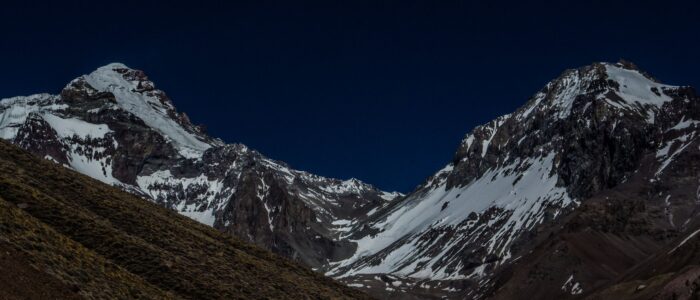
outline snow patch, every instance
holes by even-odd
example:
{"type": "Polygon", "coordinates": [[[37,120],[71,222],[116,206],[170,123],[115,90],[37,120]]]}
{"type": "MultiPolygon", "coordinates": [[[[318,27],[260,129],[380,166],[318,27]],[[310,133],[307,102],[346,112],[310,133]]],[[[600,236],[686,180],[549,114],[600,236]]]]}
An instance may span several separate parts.
{"type": "Polygon", "coordinates": [[[574,275],[572,274],[563,285],[561,288],[564,291],[568,292],[572,295],[578,295],[583,293],[583,289],[581,287],[579,283],[574,280],[574,275]]]}
{"type": "Polygon", "coordinates": [[[99,138],[104,138],[106,134],[112,132],[106,124],[92,124],[76,118],[62,118],[49,113],[46,113],[41,116],[57,133],[60,137],[69,138],[76,136],[82,139],[99,138]]]}
{"type": "Polygon", "coordinates": [[[616,94],[628,103],[638,103],[642,105],[652,105],[658,107],[673,99],[663,93],[663,89],[675,88],[675,87],[654,82],[636,70],[625,69],[611,64],[605,64],[606,71],[608,78],[613,80],[619,84],[619,90],[616,94]],[[658,95],[651,90],[654,89],[660,94],[658,95]]]}
{"type": "Polygon", "coordinates": [[[29,114],[34,112],[53,111],[67,108],[67,104],[55,104],[55,96],[47,94],[34,94],[36,95],[12,97],[0,100],[0,138],[7,140],[11,140],[16,137],[19,127],[24,124],[29,114]]]}
{"type": "Polygon", "coordinates": [[[659,168],[655,174],[655,178],[661,175],[665,168],[667,168],[674,159],[677,156],[687,148],[692,142],[695,136],[695,131],[687,133],[665,143],[663,147],[657,150],[656,157],[661,160],[661,164],[659,168]],[[670,149],[677,144],[674,153],[669,154],[670,149]]]}
{"type": "Polygon", "coordinates": [[[670,251],[667,253],[670,254],[674,252],[679,248],[685,244],[699,233],[700,233],[700,228],[689,235],[683,240],[675,247],[670,251]]]}
{"type": "MultiPolygon", "coordinates": [[[[98,155],[89,155],[88,153],[78,150],[79,145],[71,145],[71,150],[69,153],[69,166],[76,171],[83,174],[108,184],[113,185],[122,185],[120,181],[113,177],[112,172],[112,165],[108,161],[108,157],[103,157],[99,159],[94,159],[93,157],[98,155]]],[[[91,149],[96,153],[100,153],[104,152],[104,148],[98,147],[91,149]]]]}

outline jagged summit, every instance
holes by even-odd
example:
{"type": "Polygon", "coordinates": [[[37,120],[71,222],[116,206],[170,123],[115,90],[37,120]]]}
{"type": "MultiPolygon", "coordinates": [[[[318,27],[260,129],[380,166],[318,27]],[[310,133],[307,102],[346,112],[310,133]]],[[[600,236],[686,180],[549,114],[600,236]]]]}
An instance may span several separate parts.
{"type": "Polygon", "coordinates": [[[201,129],[193,125],[185,114],[178,113],[169,97],[162,91],[155,88],[155,84],[141,71],[132,69],[121,63],[111,63],[98,69],[87,75],[83,75],[70,83],[66,88],[68,90],[85,87],[89,96],[95,93],[110,93],[115,97],[116,105],[139,118],[149,126],[159,132],[165,137],[173,141],[182,156],[190,158],[201,156],[202,152],[214,145],[221,145],[220,141],[211,139],[205,135],[201,129]]]}
{"type": "MultiPolygon", "coordinates": [[[[677,97],[689,98],[684,88],[655,82],[636,68],[629,68],[630,63],[611,63],[602,62],[564,71],[560,76],[549,82],[523,105],[513,113],[501,116],[486,124],[478,126],[464,137],[453,160],[454,165],[469,159],[476,161],[489,161],[496,164],[502,164],[510,162],[517,158],[512,152],[532,155],[534,145],[528,140],[537,139],[539,144],[547,144],[543,133],[558,128],[565,127],[573,129],[594,128],[600,122],[612,122],[617,120],[618,124],[627,123],[634,127],[644,127],[653,125],[658,114],[662,112],[662,106],[677,97]]],[[[537,151],[546,150],[542,148],[537,151]]]]}
{"type": "Polygon", "coordinates": [[[567,118],[575,107],[590,102],[596,101],[618,107],[622,109],[633,110],[640,114],[646,115],[653,123],[653,116],[662,104],[672,99],[665,94],[679,87],[659,83],[654,79],[630,63],[611,63],[601,62],[574,69],[565,70],[558,78],[551,81],[542,89],[524,106],[516,111],[516,117],[520,119],[526,118],[534,111],[545,111],[557,115],[561,118],[567,118]]]}

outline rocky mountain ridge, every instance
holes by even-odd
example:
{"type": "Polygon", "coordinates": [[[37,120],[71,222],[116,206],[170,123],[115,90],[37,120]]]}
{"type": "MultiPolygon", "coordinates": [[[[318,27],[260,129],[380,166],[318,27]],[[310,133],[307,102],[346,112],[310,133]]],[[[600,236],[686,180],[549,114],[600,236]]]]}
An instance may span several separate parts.
{"type": "Polygon", "coordinates": [[[327,259],[352,250],[352,246],[338,239],[353,221],[363,218],[368,212],[386,205],[401,194],[381,191],[356,179],[340,180],[327,178],[292,169],[282,162],[274,161],[241,144],[227,144],[206,134],[201,127],[193,125],[185,114],[177,112],[169,97],[155,86],[142,71],[132,69],[115,62],[72,80],[58,95],[42,94],[4,99],[0,103],[0,136],[39,156],[49,159],[111,185],[119,186],[206,224],[312,266],[321,266],[327,259]]]}

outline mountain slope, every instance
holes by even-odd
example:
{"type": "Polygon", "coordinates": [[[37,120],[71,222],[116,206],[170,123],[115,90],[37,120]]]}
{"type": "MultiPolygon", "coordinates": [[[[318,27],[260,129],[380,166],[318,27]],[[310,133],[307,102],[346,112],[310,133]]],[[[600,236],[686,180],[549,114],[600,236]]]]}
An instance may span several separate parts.
{"type": "Polygon", "coordinates": [[[578,287],[576,294],[597,299],[623,298],[644,299],[664,299],[675,293],[677,297],[697,293],[696,277],[691,268],[699,263],[694,254],[695,234],[700,227],[697,215],[700,208],[700,143],[697,139],[699,129],[697,120],[700,116],[698,97],[686,87],[689,101],[683,101],[667,106],[657,120],[657,148],[645,153],[636,172],[620,185],[607,189],[588,199],[569,217],[545,228],[549,236],[538,248],[515,264],[509,274],[501,274],[499,280],[504,283],[497,288],[496,295],[503,299],[511,299],[523,294],[557,297],[557,293],[571,295],[574,282],[578,287]],[[547,276],[532,276],[532,274],[547,274],[547,276]],[[571,279],[568,286],[563,278],[571,279]]]}
{"type": "MultiPolygon", "coordinates": [[[[58,287],[55,292],[91,298],[137,298],[156,299],[171,298],[214,299],[287,298],[292,299],[315,298],[367,298],[360,293],[340,285],[297,264],[225,235],[171,211],[27,153],[5,142],[0,140],[0,249],[8,249],[7,254],[18,253],[14,260],[17,269],[32,274],[31,279],[58,287]]],[[[20,283],[3,281],[0,284],[1,295],[20,283]]],[[[39,291],[22,291],[22,298],[39,291]]]]}
{"type": "Polygon", "coordinates": [[[0,270],[4,270],[0,274],[0,299],[14,300],[27,299],[48,299],[52,298],[61,299],[81,299],[74,288],[62,282],[48,274],[40,271],[31,266],[30,260],[26,256],[5,244],[4,242],[0,242],[0,270]]]}
{"type": "Polygon", "coordinates": [[[326,178],[292,169],[283,163],[269,159],[241,144],[226,144],[207,135],[201,127],[193,125],[185,114],[177,112],[167,95],[156,88],[143,72],[115,63],[97,69],[72,81],[57,95],[41,94],[0,100],[0,136],[41,157],[49,159],[106,183],[117,186],[186,215],[202,223],[316,267],[323,265],[328,259],[347,256],[354,246],[340,239],[351,223],[364,219],[368,213],[386,205],[400,194],[384,192],[354,179],[344,181],[326,178]]]}
{"type": "MultiPolygon", "coordinates": [[[[551,242],[543,232],[559,225],[563,217],[589,207],[588,203],[605,190],[621,190],[634,179],[640,182],[677,181],[688,186],[684,191],[697,190],[698,173],[682,178],[663,179],[681,163],[683,155],[694,155],[699,115],[698,98],[692,89],[661,84],[629,63],[597,63],[580,69],[568,70],[537,93],[522,108],[475,129],[464,138],[452,162],[399,202],[377,212],[374,217],[358,224],[350,232],[349,238],[358,244],[358,251],[348,259],[332,263],[327,273],[350,283],[386,291],[423,292],[457,298],[469,297],[480,298],[490,294],[508,279],[514,262],[534,262],[527,255],[537,247],[551,242]],[[387,279],[377,275],[392,275],[387,279]]],[[[680,226],[695,216],[696,200],[687,194],[673,194],[671,202],[664,209],[667,215],[648,230],[666,229],[671,223],[679,225],[675,230],[686,230],[680,226]]],[[[556,287],[531,284],[533,274],[528,271],[512,283],[555,292],[544,298],[580,292],[573,283],[562,289],[571,271],[563,267],[552,280],[558,282],[556,287]]],[[[662,239],[640,250],[638,255],[619,269],[630,267],[668,241],[662,239]]],[[[643,195],[648,192],[642,183],[638,183],[628,193],[643,195]]],[[[529,289],[509,295],[533,295],[529,289]]],[[[540,258],[547,260],[554,252],[548,252],[540,258]]],[[[632,208],[619,208],[624,214],[632,208]]],[[[643,197],[633,197],[634,201],[642,201],[643,197]]],[[[649,200],[658,203],[657,196],[649,200]]]]}

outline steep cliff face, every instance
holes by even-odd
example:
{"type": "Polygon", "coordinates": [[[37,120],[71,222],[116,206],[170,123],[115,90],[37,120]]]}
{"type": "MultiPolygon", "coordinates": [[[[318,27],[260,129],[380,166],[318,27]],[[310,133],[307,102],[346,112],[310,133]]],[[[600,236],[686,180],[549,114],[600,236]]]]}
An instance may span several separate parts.
{"type": "Polygon", "coordinates": [[[700,203],[700,142],[697,137],[699,132],[700,100],[692,89],[684,87],[668,92],[674,100],[666,103],[660,109],[648,134],[650,145],[641,149],[632,149],[631,157],[640,157],[634,172],[614,186],[605,188],[589,197],[571,214],[557,222],[540,226],[543,233],[534,250],[526,254],[508,270],[498,273],[494,281],[498,282],[490,293],[497,299],[517,299],[529,295],[542,298],[561,297],[588,297],[594,299],[668,299],[672,298],[685,299],[698,294],[698,273],[693,266],[700,264],[700,260],[691,252],[698,246],[695,236],[700,226],[698,219],[700,203]]]}
{"type": "MultiPolygon", "coordinates": [[[[377,212],[373,217],[353,228],[350,238],[358,244],[358,250],[349,258],[332,264],[327,273],[352,283],[390,291],[428,292],[449,297],[484,297],[503,284],[494,280],[496,274],[509,269],[548,237],[542,233],[549,227],[555,227],[574,211],[579,212],[595,196],[611,189],[620,189],[640,177],[657,184],[682,157],[698,151],[695,141],[699,114],[698,99],[692,89],[661,84],[628,63],[598,63],[578,69],[568,70],[537,93],[521,108],[475,129],[464,138],[451,163],[434,175],[416,190],[397,203],[377,212]],[[377,285],[374,274],[392,275],[385,278],[377,285]]],[[[694,216],[695,198],[680,197],[665,209],[677,225],[687,222],[694,216]]],[[[677,179],[690,185],[687,189],[697,188],[699,174],[688,174],[689,178],[677,179]]],[[[637,194],[646,194],[646,187],[640,183],[633,191],[637,194]]],[[[650,227],[655,229],[667,227],[667,218],[650,227]]],[[[632,208],[619,208],[625,213],[632,208]]]]}
{"type": "Polygon", "coordinates": [[[354,179],[344,181],[317,176],[289,168],[286,164],[269,159],[241,144],[225,144],[220,140],[210,137],[198,126],[193,125],[185,114],[177,112],[168,96],[151,82],[143,72],[114,63],[73,80],[57,95],[43,94],[5,99],[0,102],[0,136],[39,156],[49,159],[106,183],[121,187],[211,226],[313,266],[320,266],[330,258],[343,256],[352,251],[353,245],[339,239],[350,224],[364,218],[368,212],[384,206],[397,197],[399,193],[387,193],[354,179]]]}

